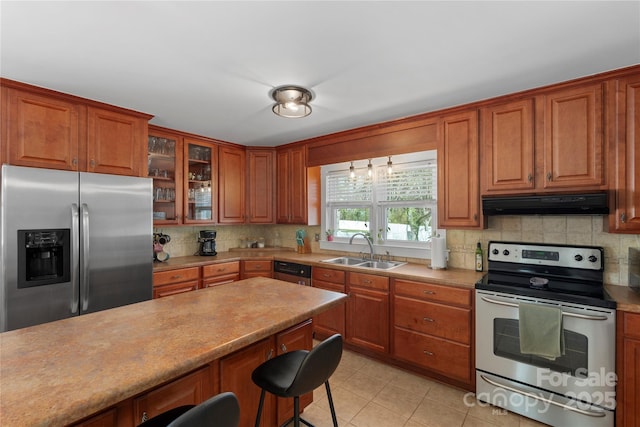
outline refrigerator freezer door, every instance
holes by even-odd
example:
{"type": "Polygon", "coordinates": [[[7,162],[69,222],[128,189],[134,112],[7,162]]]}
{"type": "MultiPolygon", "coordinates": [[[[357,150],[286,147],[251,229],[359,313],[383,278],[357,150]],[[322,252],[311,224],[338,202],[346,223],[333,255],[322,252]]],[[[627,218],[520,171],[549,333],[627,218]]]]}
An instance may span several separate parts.
{"type": "Polygon", "coordinates": [[[80,270],[80,305],[81,313],[88,313],[151,299],[152,293],[152,179],[88,173],[80,173],[80,227],[81,231],[80,248],[81,265],[80,270]]]}
{"type": "Polygon", "coordinates": [[[70,229],[71,254],[78,239],[78,230],[72,228],[73,216],[77,214],[78,194],[78,173],[72,172],[21,167],[2,165],[2,171],[0,193],[1,202],[0,215],[0,232],[1,236],[0,257],[2,261],[0,295],[0,332],[29,326],[70,317],[78,304],[74,300],[74,288],[72,281],[77,278],[78,261],[76,257],[71,256],[71,280],[67,282],[28,287],[18,287],[18,258],[19,248],[18,235],[18,230],[55,229],[70,229]]]}

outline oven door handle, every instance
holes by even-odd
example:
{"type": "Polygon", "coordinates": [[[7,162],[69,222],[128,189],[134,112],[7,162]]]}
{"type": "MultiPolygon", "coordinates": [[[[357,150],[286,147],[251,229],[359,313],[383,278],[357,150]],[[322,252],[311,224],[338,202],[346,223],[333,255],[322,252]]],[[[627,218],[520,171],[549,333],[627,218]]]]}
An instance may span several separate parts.
{"type": "MultiPolygon", "coordinates": [[[[592,320],[596,320],[603,321],[608,319],[608,317],[603,315],[587,315],[575,313],[565,312],[563,310],[562,315],[564,316],[577,318],[581,319],[592,320]]],[[[480,296],[483,301],[495,304],[512,307],[519,307],[519,305],[515,303],[506,302],[492,299],[484,296],[480,296]]]]}
{"type": "Polygon", "coordinates": [[[584,410],[564,404],[555,401],[526,391],[517,389],[490,379],[483,375],[479,375],[483,380],[495,387],[499,387],[511,392],[519,394],[557,406],[564,409],[579,413],[586,416],[595,417],[605,417],[607,412],[601,411],[590,411],[584,410]]]}

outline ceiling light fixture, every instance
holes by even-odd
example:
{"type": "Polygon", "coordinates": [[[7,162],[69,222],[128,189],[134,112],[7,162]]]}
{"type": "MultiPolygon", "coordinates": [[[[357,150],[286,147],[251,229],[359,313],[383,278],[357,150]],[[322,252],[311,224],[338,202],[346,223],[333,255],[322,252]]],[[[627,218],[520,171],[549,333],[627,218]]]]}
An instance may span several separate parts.
{"type": "Polygon", "coordinates": [[[354,165],[352,160],[349,170],[350,172],[350,177],[353,178],[355,178],[355,170],[354,165]]]}
{"type": "Polygon", "coordinates": [[[387,166],[387,170],[388,174],[392,174],[393,171],[391,157],[390,155],[388,158],[387,166]]]}
{"type": "Polygon", "coordinates": [[[273,105],[272,110],[276,115],[287,118],[299,118],[308,116],[312,111],[312,107],[308,104],[313,98],[313,94],[308,90],[299,86],[287,85],[274,88],[271,93],[271,97],[277,102],[273,105]]]}
{"type": "Polygon", "coordinates": [[[371,159],[369,159],[369,162],[367,166],[367,174],[370,178],[372,175],[373,171],[372,166],[371,159]]]}

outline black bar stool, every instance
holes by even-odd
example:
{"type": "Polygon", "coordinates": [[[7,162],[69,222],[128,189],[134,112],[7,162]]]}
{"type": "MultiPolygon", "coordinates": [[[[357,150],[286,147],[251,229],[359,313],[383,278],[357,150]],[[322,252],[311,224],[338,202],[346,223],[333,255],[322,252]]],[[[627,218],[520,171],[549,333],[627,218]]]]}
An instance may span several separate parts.
{"type": "Polygon", "coordinates": [[[337,419],[329,385],[329,377],[334,373],[341,359],[343,346],[343,340],[341,334],[335,334],[320,343],[310,351],[303,350],[291,351],[264,362],[252,372],[252,381],[262,389],[255,427],[259,427],[266,391],[280,397],[288,398],[294,397],[294,416],[282,425],[286,426],[292,419],[295,427],[299,427],[301,421],[308,426],[314,426],[300,417],[299,396],[312,391],[324,383],[325,385],[334,427],[338,427],[337,419]]]}
{"type": "Polygon", "coordinates": [[[230,392],[225,392],[215,396],[198,405],[189,405],[177,407],[162,413],[142,423],[137,427],[204,427],[208,426],[215,427],[238,427],[240,418],[240,412],[239,403],[235,394],[230,392]]]}

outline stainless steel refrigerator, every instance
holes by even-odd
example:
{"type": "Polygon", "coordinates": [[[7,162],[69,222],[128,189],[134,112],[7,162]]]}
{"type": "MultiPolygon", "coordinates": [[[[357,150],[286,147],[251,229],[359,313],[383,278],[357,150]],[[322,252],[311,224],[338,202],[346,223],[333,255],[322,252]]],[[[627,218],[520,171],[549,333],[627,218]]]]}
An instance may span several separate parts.
{"type": "Polygon", "coordinates": [[[1,170],[0,245],[0,332],[11,330],[151,299],[152,293],[152,180],[145,178],[53,170],[3,165],[1,170]]]}

